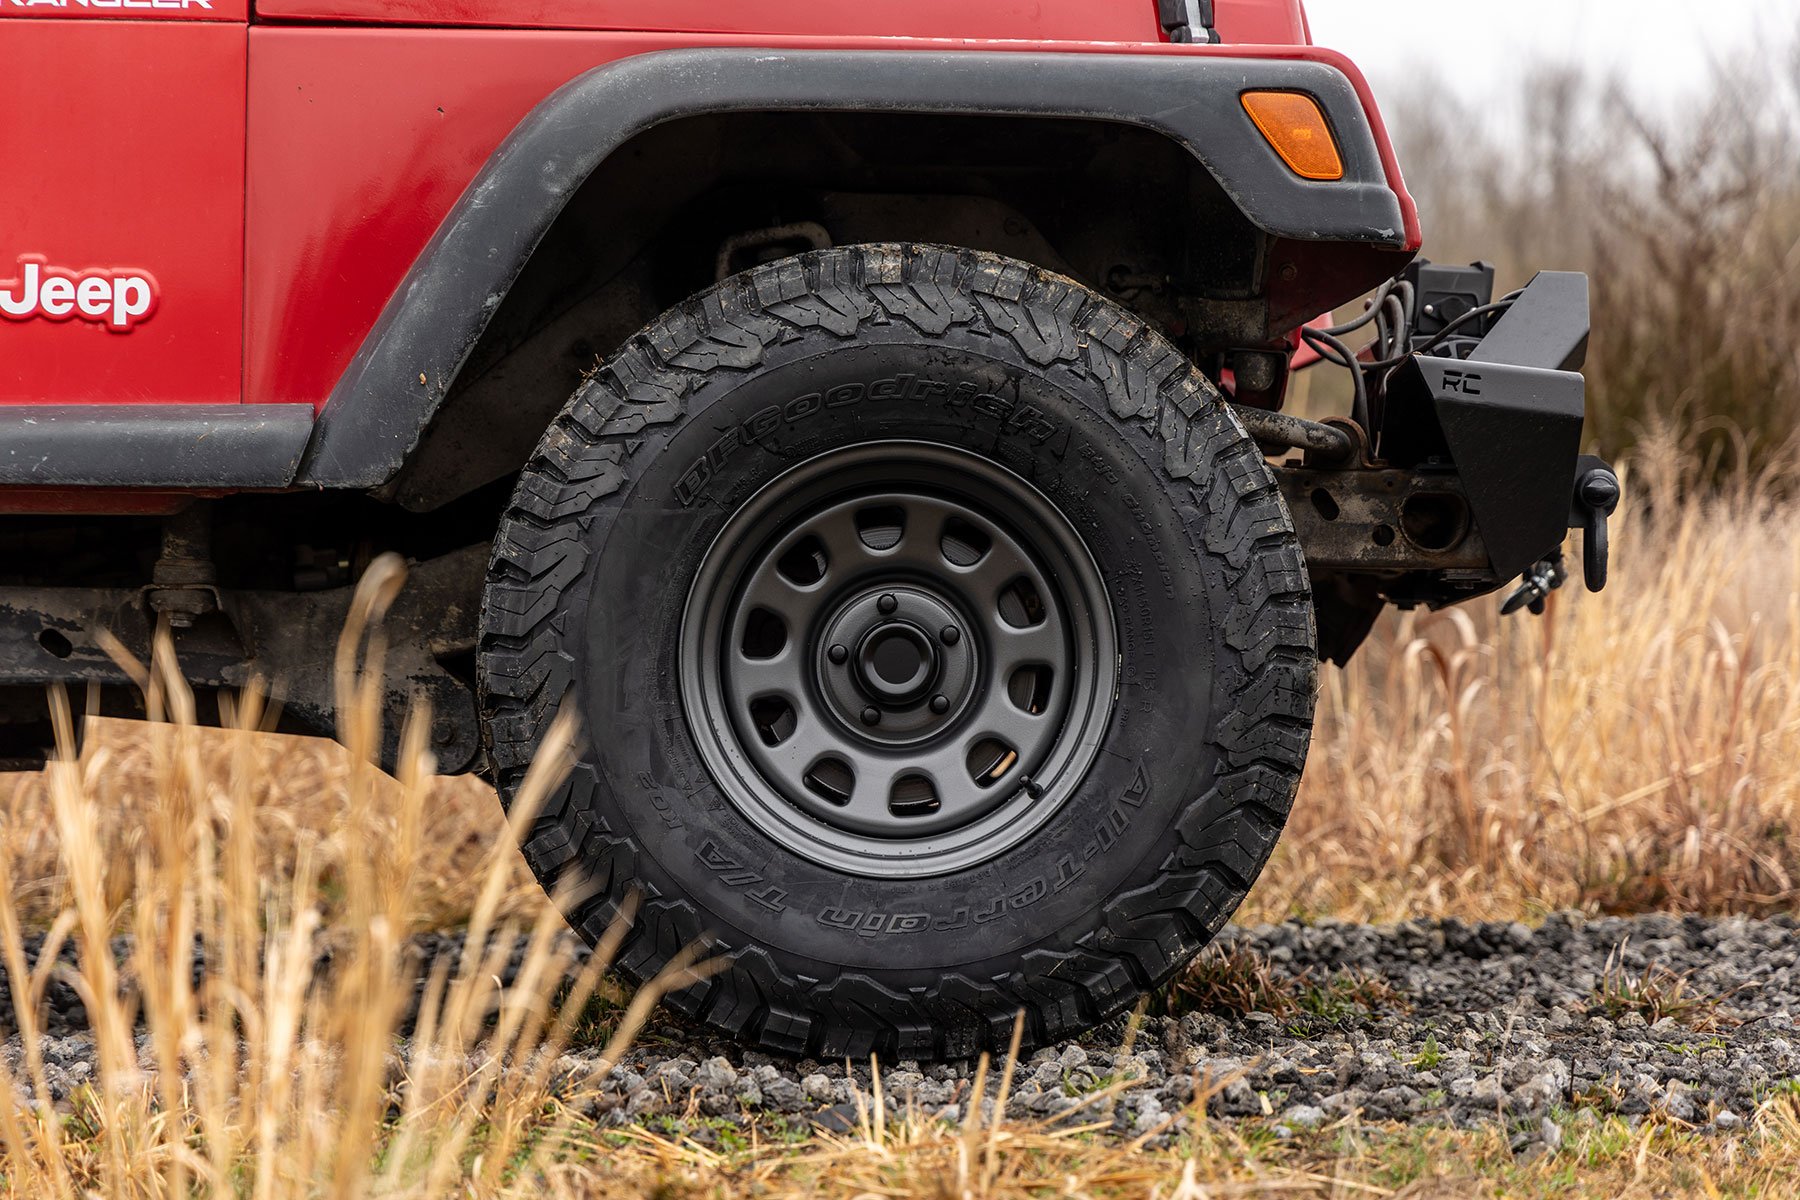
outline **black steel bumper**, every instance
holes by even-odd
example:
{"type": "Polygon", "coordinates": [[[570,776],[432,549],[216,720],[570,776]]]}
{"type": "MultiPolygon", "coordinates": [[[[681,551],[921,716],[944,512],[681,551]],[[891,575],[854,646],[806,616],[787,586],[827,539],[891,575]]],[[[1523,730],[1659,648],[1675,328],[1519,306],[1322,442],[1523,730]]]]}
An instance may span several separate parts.
{"type": "Polygon", "coordinates": [[[1391,466],[1454,477],[1467,504],[1472,531],[1486,554],[1486,591],[1560,560],[1562,543],[1571,527],[1584,530],[1584,568],[1589,588],[1603,588],[1607,569],[1606,522],[1621,497],[1617,477],[1604,461],[1581,453],[1585,408],[1584,362],[1589,332],[1588,282],[1584,274],[1542,271],[1473,347],[1454,354],[1449,343],[1406,360],[1389,380],[1378,445],[1381,459],[1391,466]]]}

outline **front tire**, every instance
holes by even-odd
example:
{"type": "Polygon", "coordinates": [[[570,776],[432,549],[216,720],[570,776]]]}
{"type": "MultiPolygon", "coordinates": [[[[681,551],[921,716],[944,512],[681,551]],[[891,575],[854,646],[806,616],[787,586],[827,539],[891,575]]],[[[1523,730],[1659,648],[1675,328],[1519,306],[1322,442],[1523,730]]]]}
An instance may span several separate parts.
{"type": "Polygon", "coordinates": [[[999,256],[932,246],[843,247],[760,266],[672,310],[626,344],[569,402],[524,470],[498,535],[484,604],[480,672],[488,753],[503,800],[511,798],[560,704],[576,704],[587,732],[577,767],[532,826],[523,850],[546,888],[574,883],[570,922],[592,941],[635,889],[644,903],[619,965],[634,982],[649,978],[686,943],[705,938],[727,969],[671,997],[677,1009],[766,1049],[823,1056],[958,1057],[1005,1045],[1021,1008],[1029,1044],[1066,1037],[1120,1012],[1166,979],[1222,927],[1267,859],[1290,807],[1310,736],[1316,669],[1311,604],[1299,545],[1267,464],[1204,375],[1140,320],[1073,282],[999,256]]]}

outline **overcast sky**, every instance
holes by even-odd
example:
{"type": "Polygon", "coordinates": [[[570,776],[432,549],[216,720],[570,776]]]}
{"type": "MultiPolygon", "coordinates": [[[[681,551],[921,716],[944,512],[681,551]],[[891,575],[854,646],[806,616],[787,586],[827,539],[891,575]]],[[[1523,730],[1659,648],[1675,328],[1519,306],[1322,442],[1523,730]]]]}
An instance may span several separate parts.
{"type": "Polygon", "coordinates": [[[1380,99],[1401,92],[1421,61],[1431,64],[1445,84],[1468,100],[1510,96],[1522,62],[1580,62],[1604,74],[1614,73],[1644,100],[1669,99],[1706,83],[1713,62],[1727,60],[1756,43],[1791,46],[1800,30],[1800,0],[1305,0],[1314,42],[1343,51],[1363,67],[1380,99]]]}

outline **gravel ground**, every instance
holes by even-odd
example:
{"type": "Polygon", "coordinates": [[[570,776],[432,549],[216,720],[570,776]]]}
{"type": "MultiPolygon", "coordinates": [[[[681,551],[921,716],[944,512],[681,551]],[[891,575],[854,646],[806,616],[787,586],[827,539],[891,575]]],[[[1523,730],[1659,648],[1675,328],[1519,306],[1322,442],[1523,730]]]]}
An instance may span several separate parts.
{"type": "MultiPolygon", "coordinates": [[[[1650,917],[1592,920],[1557,914],[1540,926],[1423,921],[1380,927],[1328,922],[1229,930],[1221,942],[1252,948],[1272,964],[1274,977],[1316,984],[1305,1007],[1281,1014],[1196,1010],[1146,1018],[1130,1054],[1121,1053],[1122,1020],[1064,1046],[1038,1051],[1021,1067],[1007,1111],[1014,1118],[1109,1120],[1121,1136],[1175,1137],[1198,1087],[1210,1093],[1208,1109],[1215,1117],[1263,1119],[1288,1132],[1346,1119],[1456,1124],[1507,1123],[1521,1151],[1558,1144],[1568,1123],[1656,1113],[1705,1130],[1738,1130],[1770,1091],[1800,1081],[1800,936],[1795,921],[1650,917]],[[1686,976],[1684,994],[1699,1001],[1678,1016],[1649,1023],[1636,1010],[1604,1015],[1594,996],[1613,955],[1629,976],[1657,967],[1686,976]],[[1104,1104],[1080,1108],[1082,1098],[1127,1075],[1137,1080],[1104,1104]]],[[[780,1059],[739,1049],[660,1018],[614,1072],[603,1076],[594,1068],[599,1047],[577,1049],[558,1064],[558,1086],[600,1124],[680,1125],[703,1142],[742,1122],[842,1127],[856,1118],[852,1087],[868,1093],[867,1064],[854,1068],[854,1085],[843,1063],[780,1059]]],[[[970,1091],[974,1064],[885,1064],[881,1078],[890,1105],[958,1119],[970,1091]]],[[[58,1099],[92,1076],[91,1046],[74,993],[52,987],[45,1050],[58,1099]]],[[[454,935],[432,935],[414,945],[422,961],[461,946],[454,935]]],[[[19,1063],[19,1037],[12,1032],[0,1049],[9,1067],[19,1063]]],[[[0,988],[0,1013],[10,1017],[10,1001],[0,988]]]]}

